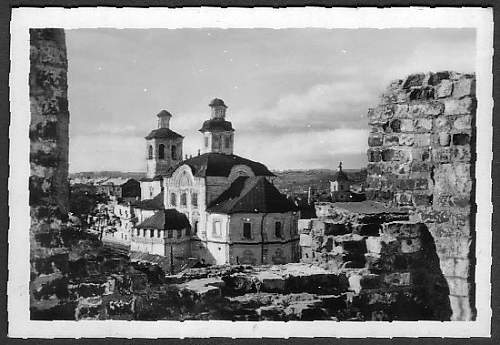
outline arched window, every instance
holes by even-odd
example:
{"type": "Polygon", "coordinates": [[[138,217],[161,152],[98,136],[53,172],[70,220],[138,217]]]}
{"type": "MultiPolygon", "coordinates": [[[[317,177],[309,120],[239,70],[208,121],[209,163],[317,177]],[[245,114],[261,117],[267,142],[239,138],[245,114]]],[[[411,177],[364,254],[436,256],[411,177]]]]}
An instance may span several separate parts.
{"type": "Polygon", "coordinates": [[[171,159],[173,160],[177,160],[177,150],[176,145],[172,145],[171,148],[171,159]]]}
{"type": "Polygon", "coordinates": [[[151,145],[149,145],[148,150],[148,159],[153,159],[153,146],[151,145]]]}
{"type": "Polygon", "coordinates": [[[193,206],[198,206],[198,197],[197,193],[192,193],[191,196],[191,202],[193,206]]]}
{"type": "Polygon", "coordinates": [[[182,193],[180,198],[180,202],[181,206],[186,206],[187,204],[187,195],[186,193],[182,193]]]}
{"type": "Polygon", "coordinates": [[[172,206],[176,206],[176,195],[175,193],[171,193],[170,199],[170,203],[172,206]]]}
{"type": "Polygon", "coordinates": [[[275,237],[280,238],[282,237],[282,223],[278,221],[278,222],[275,223],[275,237]]]}
{"type": "Polygon", "coordinates": [[[159,150],[159,159],[165,159],[165,146],[164,144],[160,144],[158,148],[159,150]]]}

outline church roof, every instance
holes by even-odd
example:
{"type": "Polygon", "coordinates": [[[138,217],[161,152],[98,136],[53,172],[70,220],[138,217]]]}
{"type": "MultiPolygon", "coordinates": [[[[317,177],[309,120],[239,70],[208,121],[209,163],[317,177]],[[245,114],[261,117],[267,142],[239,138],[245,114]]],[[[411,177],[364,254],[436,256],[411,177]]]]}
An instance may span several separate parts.
{"type": "Polygon", "coordinates": [[[223,106],[227,108],[227,107],[222,99],[216,98],[214,98],[209,104],[209,106],[223,106]]]}
{"type": "Polygon", "coordinates": [[[208,212],[223,213],[229,214],[232,213],[280,213],[292,211],[297,211],[296,205],[277,190],[266,178],[261,176],[251,177],[241,176],[236,179],[227,190],[222,193],[207,209],[208,212]]]}
{"type": "Polygon", "coordinates": [[[172,117],[172,114],[169,112],[165,110],[161,110],[157,115],[157,117],[166,117],[164,116],[172,117]]]}
{"type": "Polygon", "coordinates": [[[157,175],[152,178],[145,177],[140,179],[139,181],[142,182],[149,182],[156,181],[160,181],[164,178],[160,175],[157,175]]]}
{"type": "Polygon", "coordinates": [[[132,202],[131,205],[132,207],[148,210],[159,210],[164,209],[164,197],[163,192],[161,192],[153,198],[151,199],[146,199],[138,201],[132,202]]]}
{"type": "Polygon", "coordinates": [[[338,170],[334,176],[332,181],[349,181],[349,179],[347,175],[341,170],[339,172],[338,170]]]}
{"type": "Polygon", "coordinates": [[[229,176],[232,168],[237,165],[245,165],[249,167],[256,176],[275,176],[266,166],[260,163],[246,159],[236,155],[232,155],[212,152],[190,158],[181,162],[176,166],[172,168],[166,173],[169,178],[177,168],[185,164],[191,168],[193,175],[198,177],[215,176],[221,176],[225,177],[229,176]]]}
{"type": "Polygon", "coordinates": [[[184,229],[190,226],[187,218],[185,214],[181,213],[174,209],[165,209],[157,212],[152,216],[144,220],[144,221],[137,225],[137,228],[148,229],[171,230],[175,230],[184,229]]]}
{"type": "Polygon", "coordinates": [[[165,138],[170,139],[183,138],[183,136],[172,130],[168,128],[159,128],[151,131],[145,138],[146,140],[157,138],[165,138]]]}
{"type": "Polygon", "coordinates": [[[200,132],[215,131],[234,131],[233,127],[231,122],[220,118],[214,118],[204,121],[202,128],[199,129],[200,132]]]}

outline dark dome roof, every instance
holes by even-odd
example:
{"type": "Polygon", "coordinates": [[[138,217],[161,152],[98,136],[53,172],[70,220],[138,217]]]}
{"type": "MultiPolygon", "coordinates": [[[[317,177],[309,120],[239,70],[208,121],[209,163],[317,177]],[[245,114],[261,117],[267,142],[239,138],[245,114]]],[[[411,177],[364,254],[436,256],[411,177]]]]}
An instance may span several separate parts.
{"type": "Polygon", "coordinates": [[[144,138],[148,140],[155,138],[168,138],[170,139],[183,138],[183,136],[173,131],[168,128],[159,128],[154,130],[153,130],[144,138]]]}
{"type": "Polygon", "coordinates": [[[232,168],[237,165],[245,165],[251,168],[251,169],[256,176],[276,176],[264,165],[238,156],[219,153],[206,153],[199,156],[196,156],[181,162],[176,166],[172,168],[167,172],[167,176],[172,176],[173,172],[179,167],[185,164],[191,167],[194,176],[200,177],[211,176],[221,176],[228,177],[232,168]]]}
{"type": "Polygon", "coordinates": [[[172,114],[169,112],[165,110],[161,110],[157,115],[158,117],[162,117],[167,116],[172,117],[172,114]]]}
{"type": "Polygon", "coordinates": [[[222,99],[216,98],[214,98],[209,104],[209,106],[222,106],[227,107],[222,99]]]}
{"type": "Polygon", "coordinates": [[[218,118],[214,118],[209,120],[204,121],[202,128],[198,131],[202,132],[213,131],[234,131],[233,126],[232,128],[232,123],[223,119],[218,118]]]}
{"type": "Polygon", "coordinates": [[[347,175],[341,170],[334,175],[333,181],[349,181],[349,179],[347,175]]]}

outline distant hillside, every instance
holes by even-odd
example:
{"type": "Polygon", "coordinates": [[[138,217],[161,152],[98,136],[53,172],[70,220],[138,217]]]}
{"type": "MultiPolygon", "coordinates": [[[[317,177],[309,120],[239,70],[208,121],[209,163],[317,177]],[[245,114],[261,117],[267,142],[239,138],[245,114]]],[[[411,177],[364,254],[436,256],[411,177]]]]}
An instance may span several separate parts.
{"type": "MultiPolygon", "coordinates": [[[[319,191],[324,191],[329,190],[329,181],[332,180],[337,170],[323,169],[312,169],[310,170],[296,170],[272,171],[279,178],[276,183],[277,187],[283,192],[288,193],[300,194],[306,192],[310,186],[319,191]]],[[[70,174],[70,178],[89,178],[110,177],[114,178],[118,177],[133,178],[138,180],[144,177],[146,173],[136,172],[104,171],[99,171],[95,172],[80,172],[70,174]]],[[[343,169],[353,183],[363,183],[366,179],[366,169],[343,169]]]]}
{"type": "MultiPolygon", "coordinates": [[[[276,183],[277,187],[283,192],[287,192],[297,194],[307,192],[308,188],[312,187],[316,189],[316,191],[321,191],[330,190],[329,181],[332,180],[337,170],[323,169],[313,169],[311,170],[297,170],[275,171],[272,172],[280,178],[276,183]]],[[[364,182],[366,179],[366,169],[343,169],[343,170],[354,184],[364,182]]]]}
{"type": "Polygon", "coordinates": [[[96,171],[92,172],[86,172],[70,173],[70,178],[92,178],[107,177],[116,178],[120,177],[127,178],[142,179],[145,175],[145,173],[141,172],[131,172],[109,171],[100,171],[94,172],[96,171]]]}

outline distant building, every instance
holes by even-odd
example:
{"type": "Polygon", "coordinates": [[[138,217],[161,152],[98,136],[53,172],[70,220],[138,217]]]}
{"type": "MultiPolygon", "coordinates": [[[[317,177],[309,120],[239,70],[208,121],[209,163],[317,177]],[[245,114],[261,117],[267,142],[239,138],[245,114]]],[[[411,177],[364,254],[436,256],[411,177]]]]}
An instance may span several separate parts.
{"type": "Polygon", "coordinates": [[[342,162],[339,162],[338,170],[335,175],[332,181],[330,181],[330,192],[332,201],[349,201],[351,197],[350,189],[351,185],[348,177],[342,169],[342,162]]]}
{"type": "Polygon", "coordinates": [[[118,199],[125,198],[132,198],[139,197],[141,191],[140,187],[140,183],[136,180],[131,178],[109,178],[103,181],[100,181],[94,184],[97,193],[108,195],[106,196],[111,197],[118,199]]]}

